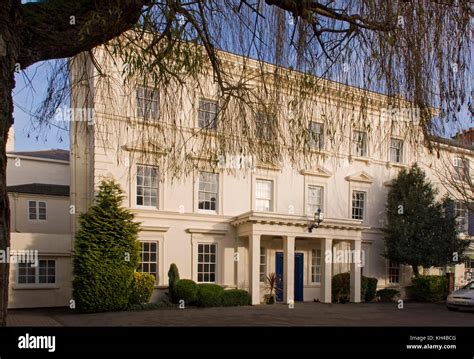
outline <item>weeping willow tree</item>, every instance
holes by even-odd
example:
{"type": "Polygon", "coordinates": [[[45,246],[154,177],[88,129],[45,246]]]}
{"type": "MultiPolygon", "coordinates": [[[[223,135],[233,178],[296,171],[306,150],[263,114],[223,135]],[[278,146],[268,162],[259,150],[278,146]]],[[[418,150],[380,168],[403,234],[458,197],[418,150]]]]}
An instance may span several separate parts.
{"type": "MultiPolygon", "coordinates": [[[[422,1],[349,0],[345,1],[243,0],[203,0],[189,1],[167,0],[47,0],[25,4],[18,0],[4,0],[0,6],[0,169],[0,250],[9,246],[9,208],[6,190],[6,162],[5,147],[9,129],[12,124],[14,73],[41,61],[59,59],[52,68],[46,98],[34,115],[39,127],[48,127],[61,104],[68,100],[80,106],[96,106],[93,92],[88,93],[90,81],[116,105],[116,113],[139,80],[143,86],[160,89],[160,122],[135,121],[126,115],[118,126],[104,115],[93,126],[105,139],[120,137],[129,125],[142,131],[138,141],[166,153],[166,172],[177,175],[192,168],[191,153],[212,162],[216,154],[237,153],[257,156],[261,161],[275,163],[286,158],[295,163],[308,158],[307,118],[317,114],[323,121],[333,149],[345,144],[339,135],[346,126],[369,126],[374,107],[403,108],[409,106],[416,108],[419,115],[406,132],[407,139],[416,143],[423,132],[428,144],[430,133],[446,131],[446,126],[459,126],[461,110],[473,111],[469,96],[471,35],[470,20],[473,13],[468,0],[422,1]],[[203,94],[209,93],[209,85],[202,79],[213,78],[212,88],[219,101],[217,130],[194,130],[184,125],[180,105],[189,100],[190,87],[203,94]],[[332,94],[348,99],[349,109],[334,102],[332,94]],[[378,103],[373,91],[385,93],[384,104],[378,103]],[[433,122],[433,107],[443,116],[433,122]],[[70,68],[83,69],[70,76],[70,68]],[[238,66],[233,60],[234,54],[239,55],[238,66]],[[71,93],[80,94],[78,98],[69,97],[71,93]]],[[[5,325],[8,293],[8,263],[0,265],[0,324],[5,325]]]]}

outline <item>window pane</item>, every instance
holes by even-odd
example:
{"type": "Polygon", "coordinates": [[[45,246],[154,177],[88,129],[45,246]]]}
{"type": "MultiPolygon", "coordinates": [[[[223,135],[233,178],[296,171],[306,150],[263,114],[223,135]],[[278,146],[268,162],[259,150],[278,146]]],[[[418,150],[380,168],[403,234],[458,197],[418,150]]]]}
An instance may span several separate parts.
{"type": "Polygon", "coordinates": [[[206,172],[199,172],[199,181],[198,204],[198,209],[217,211],[218,191],[218,187],[219,175],[214,173],[206,172]]]}
{"type": "Polygon", "coordinates": [[[158,168],[151,166],[137,165],[136,188],[136,205],[150,206],[157,207],[158,185],[159,181],[158,176],[158,168]]]}

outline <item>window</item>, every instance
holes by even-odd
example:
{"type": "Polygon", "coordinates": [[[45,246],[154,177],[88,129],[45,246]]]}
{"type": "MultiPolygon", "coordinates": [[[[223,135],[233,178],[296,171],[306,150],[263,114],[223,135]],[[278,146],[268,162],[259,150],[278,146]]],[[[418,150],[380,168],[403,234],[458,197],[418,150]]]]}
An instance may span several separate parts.
{"type": "Polygon", "coordinates": [[[365,201],[366,192],[357,191],[353,191],[352,200],[352,219],[364,220],[365,201]]]}
{"type": "Polygon", "coordinates": [[[309,141],[308,141],[310,149],[315,149],[319,150],[323,148],[323,139],[324,141],[323,132],[323,124],[315,122],[310,122],[309,129],[309,141]]]}
{"type": "Polygon", "coordinates": [[[455,157],[457,158],[454,158],[454,163],[455,179],[459,180],[464,181],[468,180],[469,176],[469,162],[467,159],[459,157],[455,157]]]}
{"type": "Polygon", "coordinates": [[[391,140],[390,149],[390,160],[391,162],[400,163],[403,161],[403,141],[401,140],[392,138],[391,140]]]}
{"type": "Polygon", "coordinates": [[[468,230],[468,211],[466,205],[463,203],[455,200],[454,205],[454,214],[456,219],[458,230],[461,233],[466,233],[468,230]]]}
{"type": "Polygon", "coordinates": [[[199,172],[199,183],[198,204],[198,209],[203,210],[217,211],[218,189],[218,174],[207,172],[199,172]]]}
{"type": "Polygon", "coordinates": [[[215,129],[217,126],[217,122],[218,104],[216,101],[200,99],[199,103],[198,118],[198,127],[203,128],[215,129]]]}
{"type": "Polygon", "coordinates": [[[261,140],[270,141],[271,141],[273,136],[272,129],[272,124],[269,115],[262,113],[258,113],[256,117],[256,137],[261,140]]]}
{"type": "Polygon", "coordinates": [[[34,266],[34,264],[28,263],[18,263],[18,284],[56,284],[56,261],[51,259],[40,259],[38,262],[38,266],[34,266]]]}
{"type": "Polygon", "coordinates": [[[159,118],[159,95],[158,90],[150,88],[144,87],[138,87],[136,90],[136,101],[137,117],[144,118],[159,118]]]}
{"type": "Polygon", "coordinates": [[[389,269],[388,267],[389,275],[389,283],[392,284],[398,284],[400,281],[400,266],[397,262],[390,260],[389,263],[389,269]]]}
{"type": "Polygon", "coordinates": [[[367,156],[367,136],[365,132],[359,131],[354,131],[353,136],[353,155],[361,157],[363,157],[367,156]]]}
{"type": "Polygon", "coordinates": [[[155,277],[155,282],[158,282],[158,273],[157,269],[158,259],[158,247],[157,242],[148,242],[140,242],[141,246],[141,258],[140,271],[148,273],[155,277]]]}
{"type": "Polygon", "coordinates": [[[158,168],[151,166],[141,165],[137,166],[136,189],[136,204],[140,206],[157,207],[158,187],[158,168]]]}
{"type": "Polygon", "coordinates": [[[216,244],[198,244],[198,262],[197,277],[197,281],[200,282],[214,283],[216,280],[216,244]]]}
{"type": "Polygon", "coordinates": [[[470,281],[474,279],[474,258],[469,258],[465,261],[464,278],[466,281],[470,281]]]}
{"type": "Polygon", "coordinates": [[[321,283],[321,250],[319,249],[313,249],[312,252],[311,273],[311,279],[312,283],[321,283]]]}
{"type": "Polygon", "coordinates": [[[314,215],[320,208],[322,211],[322,205],[323,187],[317,186],[308,186],[308,215],[314,215]]]}
{"type": "Polygon", "coordinates": [[[255,205],[256,211],[269,212],[273,211],[273,182],[269,180],[256,180],[256,203],[255,205]]]}
{"type": "Polygon", "coordinates": [[[47,219],[46,206],[46,202],[42,201],[28,201],[28,216],[29,220],[39,220],[43,221],[47,219]]]}
{"type": "Polygon", "coordinates": [[[266,260],[267,256],[266,249],[265,247],[260,247],[260,282],[265,282],[266,280],[266,260]]]}

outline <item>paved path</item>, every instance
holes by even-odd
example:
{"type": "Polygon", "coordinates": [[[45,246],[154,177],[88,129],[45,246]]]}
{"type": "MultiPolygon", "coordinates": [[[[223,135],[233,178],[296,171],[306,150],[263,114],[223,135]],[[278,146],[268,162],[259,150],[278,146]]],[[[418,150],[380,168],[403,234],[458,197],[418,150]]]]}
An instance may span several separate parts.
{"type": "Polygon", "coordinates": [[[140,311],[99,313],[95,314],[77,314],[68,309],[53,309],[9,310],[8,324],[12,326],[52,326],[56,325],[73,326],[474,326],[474,312],[453,312],[446,309],[444,304],[418,303],[405,303],[404,309],[398,309],[397,303],[326,304],[318,303],[297,303],[292,310],[283,304],[265,305],[250,307],[214,308],[199,309],[195,308],[180,309],[170,308],[140,311]]]}

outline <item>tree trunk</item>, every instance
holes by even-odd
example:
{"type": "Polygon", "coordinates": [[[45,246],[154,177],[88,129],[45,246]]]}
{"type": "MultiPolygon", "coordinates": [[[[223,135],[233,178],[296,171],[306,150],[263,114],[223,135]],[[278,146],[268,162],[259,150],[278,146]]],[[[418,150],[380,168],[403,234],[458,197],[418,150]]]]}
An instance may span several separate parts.
{"type": "MultiPolygon", "coordinates": [[[[14,29],[12,25],[14,20],[10,10],[11,2],[7,1],[0,5],[0,248],[6,255],[6,251],[10,244],[10,213],[8,197],[6,186],[6,167],[7,163],[6,150],[6,143],[8,139],[9,130],[13,122],[13,110],[12,91],[14,87],[14,73],[18,47],[14,34],[14,29]]],[[[3,257],[7,260],[0,264],[0,326],[5,326],[7,313],[9,281],[9,258],[3,257]]]]}

